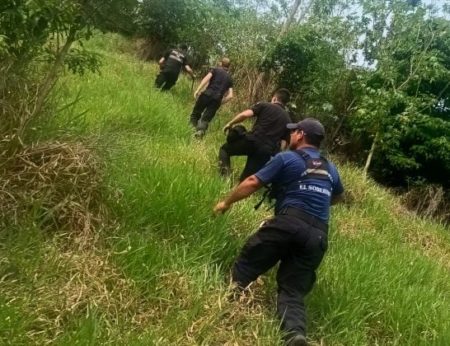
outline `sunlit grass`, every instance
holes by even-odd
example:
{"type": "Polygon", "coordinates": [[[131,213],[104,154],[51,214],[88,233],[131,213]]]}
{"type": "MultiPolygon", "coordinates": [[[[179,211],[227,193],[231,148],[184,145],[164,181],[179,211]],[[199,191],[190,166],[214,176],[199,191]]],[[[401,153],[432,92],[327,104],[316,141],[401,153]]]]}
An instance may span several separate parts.
{"type": "MultiPolygon", "coordinates": [[[[225,139],[220,129],[231,114],[225,107],[215,120],[203,142],[193,139],[188,120],[193,103],[190,80],[183,77],[171,92],[162,93],[152,88],[157,65],[138,61],[129,54],[111,51],[119,47],[128,47],[116,35],[96,39],[91,45],[103,54],[104,64],[101,75],[66,76],[58,88],[57,98],[64,104],[69,104],[79,95],[79,101],[60,112],[55,120],[42,127],[42,137],[94,137],[106,164],[105,190],[113,221],[108,229],[100,230],[91,248],[81,250],[62,235],[43,234],[31,224],[28,228],[0,231],[0,344],[42,344],[49,342],[60,344],[193,345],[276,345],[281,343],[275,311],[276,284],[272,272],[253,286],[253,297],[232,304],[227,298],[230,266],[246,238],[269,213],[262,208],[257,212],[252,210],[257,198],[237,203],[225,217],[212,217],[212,208],[215,202],[228,191],[232,183],[218,178],[216,164],[218,148],[225,139]]],[[[403,210],[396,199],[371,181],[365,181],[360,170],[349,165],[339,165],[349,197],[346,204],[334,207],[330,235],[330,249],[319,271],[317,285],[308,299],[309,337],[312,345],[448,345],[450,341],[450,242],[448,228],[418,218],[403,210]]],[[[236,171],[242,166],[242,160],[237,160],[236,171]]]]}

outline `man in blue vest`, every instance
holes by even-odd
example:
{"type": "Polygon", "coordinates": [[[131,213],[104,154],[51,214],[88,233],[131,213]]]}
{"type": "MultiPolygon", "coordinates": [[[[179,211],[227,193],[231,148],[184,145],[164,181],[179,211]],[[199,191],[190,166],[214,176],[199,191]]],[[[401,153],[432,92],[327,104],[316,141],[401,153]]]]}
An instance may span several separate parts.
{"type": "Polygon", "coordinates": [[[260,275],[264,273],[279,262],[279,268],[277,274],[278,293],[277,302],[277,313],[282,322],[281,326],[285,333],[287,345],[307,345],[306,336],[306,316],[304,298],[311,290],[316,279],[316,272],[328,247],[327,235],[330,205],[340,200],[343,195],[343,188],[336,166],[319,155],[319,147],[325,134],[322,124],[314,118],[307,118],[298,123],[288,124],[287,128],[291,130],[290,137],[289,150],[276,155],[260,170],[243,181],[222,201],[215,206],[214,211],[217,214],[226,212],[232,204],[249,196],[265,185],[271,184],[276,200],[274,217],[262,225],[260,229],[247,240],[232,269],[232,280],[239,292],[243,290],[260,275]]]}

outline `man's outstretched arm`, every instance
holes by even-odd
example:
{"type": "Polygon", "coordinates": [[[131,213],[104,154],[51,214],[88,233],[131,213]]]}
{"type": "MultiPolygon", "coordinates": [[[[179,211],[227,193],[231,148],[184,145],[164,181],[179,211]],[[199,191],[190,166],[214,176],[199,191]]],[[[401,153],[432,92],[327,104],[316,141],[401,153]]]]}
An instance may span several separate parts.
{"type": "Polygon", "coordinates": [[[192,69],[189,65],[185,65],[184,67],[187,73],[191,75],[191,77],[194,77],[194,73],[192,69]]]}
{"type": "Polygon", "coordinates": [[[246,198],[258,190],[264,185],[262,183],[255,175],[251,175],[243,181],[233,190],[230,193],[225,199],[217,203],[213,210],[215,214],[225,213],[231,206],[234,203],[241,200],[246,198]]]}
{"type": "Polygon", "coordinates": [[[243,121],[248,118],[252,117],[254,114],[253,110],[252,109],[248,109],[244,111],[235,116],[231,121],[226,124],[224,128],[223,127],[224,132],[228,131],[232,126],[243,121]]]}

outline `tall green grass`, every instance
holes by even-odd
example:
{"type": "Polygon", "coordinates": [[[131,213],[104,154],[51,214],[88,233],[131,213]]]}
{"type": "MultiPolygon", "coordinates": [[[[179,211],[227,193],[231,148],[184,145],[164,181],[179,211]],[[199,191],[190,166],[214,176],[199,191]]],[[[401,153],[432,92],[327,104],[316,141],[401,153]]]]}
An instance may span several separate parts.
{"type": "MultiPolygon", "coordinates": [[[[152,88],[157,65],[139,61],[130,54],[127,43],[116,36],[98,36],[90,45],[104,56],[101,75],[66,76],[59,85],[56,98],[67,106],[79,95],[77,103],[66,107],[50,122],[40,128],[40,138],[94,138],[106,165],[105,189],[113,226],[98,231],[97,239],[91,247],[80,249],[62,234],[43,234],[33,226],[0,232],[0,344],[40,344],[44,343],[93,345],[108,344],[144,345],[281,345],[281,338],[274,312],[276,288],[273,271],[254,284],[251,297],[232,304],[227,299],[229,268],[246,238],[270,212],[253,210],[257,197],[239,203],[224,217],[212,217],[213,204],[230,189],[232,182],[218,179],[216,163],[218,149],[224,139],[220,128],[231,115],[228,108],[223,108],[203,141],[194,140],[187,122],[193,101],[190,91],[190,81],[183,76],[172,91],[164,94],[152,88]],[[78,305],[72,306],[73,292],[84,294],[78,305]]],[[[450,240],[448,229],[432,222],[420,219],[404,210],[393,196],[370,181],[364,181],[360,169],[342,164],[340,168],[350,199],[346,204],[334,207],[330,235],[330,249],[320,269],[316,287],[308,298],[309,338],[312,345],[450,345],[450,240]]],[[[243,164],[238,160],[236,170],[243,164]]]]}

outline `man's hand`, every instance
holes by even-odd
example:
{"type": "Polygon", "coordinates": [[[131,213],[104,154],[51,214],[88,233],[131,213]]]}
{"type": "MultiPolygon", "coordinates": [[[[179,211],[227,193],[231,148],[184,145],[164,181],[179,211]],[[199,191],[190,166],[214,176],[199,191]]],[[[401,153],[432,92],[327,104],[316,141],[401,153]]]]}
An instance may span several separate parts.
{"type": "Polygon", "coordinates": [[[255,114],[254,113],[252,109],[248,109],[244,111],[235,116],[232,120],[231,119],[223,129],[223,130],[226,134],[232,127],[232,126],[242,122],[243,121],[253,116],[255,114]]]}
{"type": "Polygon", "coordinates": [[[232,204],[246,198],[252,194],[263,186],[263,184],[254,174],[248,177],[232,190],[228,196],[223,200],[217,203],[213,210],[214,214],[222,214],[226,212],[230,208],[232,204]]]}
{"type": "Polygon", "coordinates": [[[222,214],[223,214],[229,209],[231,205],[228,204],[224,201],[222,201],[218,203],[217,204],[214,208],[213,211],[215,215],[222,214]]]}
{"type": "Polygon", "coordinates": [[[232,127],[233,126],[229,123],[227,123],[223,129],[223,132],[226,134],[232,127]]]}

